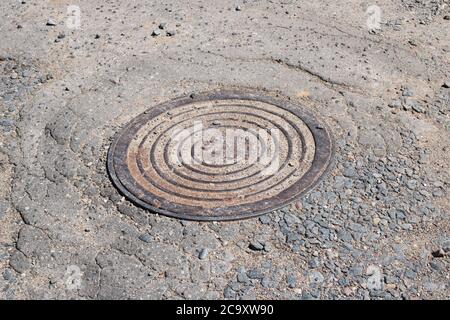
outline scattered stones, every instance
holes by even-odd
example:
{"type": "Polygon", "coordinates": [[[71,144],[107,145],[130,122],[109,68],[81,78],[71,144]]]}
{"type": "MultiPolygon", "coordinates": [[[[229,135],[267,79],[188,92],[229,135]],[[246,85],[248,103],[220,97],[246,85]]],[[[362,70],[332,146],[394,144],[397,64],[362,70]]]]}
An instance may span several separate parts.
{"type": "Polygon", "coordinates": [[[442,270],[443,269],[443,265],[442,262],[438,261],[431,261],[430,263],[430,267],[435,270],[438,271],[442,270]]]}
{"type": "Polygon", "coordinates": [[[248,278],[253,279],[258,279],[260,280],[264,278],[264,274],[256,269],[252,269],[247,272],[247,274],[248,278]]]}
{"type": "Polygon", "coordinates": [[[14,277],[12,273],[11,273],[9,269],[7,269],[3,272],[2,276],[3,274],[3,279],[9,282],[14,279],[14,277]]]}
{"type": "MultiPolygon", "coordinates": [[[[96,299],[106,298],[209,299],[281,298],[292,299],[375,299],[448,298],[446,282],[450,244],[446,231],[448,216],[445,206],[448,187],[445,130],[448,120],[448,80],[441,77],[447,50],[434,36],[427,37],[427,45],[437,48],[430,59],[422,59],[423,41],[414,36],[411,22],[430,23],[426,16],[442,18],[442,10],[434,10],[434,1],[401,0],[401,5],[408,3],[408,21],[396,18],[383,24],[384,34],[367,40],[362,32],[356,37],[340,37],[313,17],[300,27],[289,4],[272,11],[274,4],[251,3],[259,11],[265,11],[259,22],[267,22],[267,32],[262,33],[249,22],[242,31],[229,29],[247,15],[240,6],[221,4],[216,8],[203,3],[206,12],[220,11],[225,16],[222,22],[202,13],[203,19],[191,24],[191,16],[176,11],[170,3],[156,8],[159,19],[174,19],[167,23],[157,21],[147,32],[148,16],[142,20],[130,10],[128,20],[121,16],[121,9],[114,13],[103,9],[106,19],[83,19],[83,30],[93,30],[84,38],[75,37],[79,32],[63,28],[64,20],[53,21],[49,26],[13,23],[9,29],[22,38],[29,32],[37,35],[32,41],[19,41],[10,47],[48,61],[71,61],[63,66],[30,63],[26,56],[0,55],[0,98],[5,105],[0,116],[0,152],[1,182],[7,182],[0,199],[0,220],[9,232],[1,233],[0,259],[3,287],[0,298],[6,298],[16,292],[28,298],[96,299]],[[307,88],[311,92],[298,95],[319,114],[328,115],[335,142],[335,165],[324,180],[290,206],[260,217],[239,222],[213,223],[181,222],[148,212],[124,200],[113,186],[105,171],[105,155],[111,138],[132,112],[147,108],[144,101],[159,100],[189,90],[194,92],[235,84],[258,87],[288,95],[307,88]],[[78,267],[82,275],[82,287],[67,291],[64,273],[69,266],[78,267]],[[112,27],[105,23],[117,18],[121,21],[133,21],[133,25],[112,27]],[[107,50],[111,45],[120,46],[122,58],[107,50]],[[148,31],[152,32],[157,48],[149,48],[148,31]],[[223,29],[234,41],[213,41],[224,36],[223,29]],[[283,52],[284,61],[272,60],[277,52],[283,52]],[[396,85],[400,78],[415,90],[396,85]],[[409,50],[398,50],[389,43],[396,43],[409,50]],[[318,45],[301,49],[304,41],[318,45]],[[67,38],[64,46],[52,43],[67,38]],[[371,264],[379,269],[365,270],[371,264]],[[186,18],[186,29],[179,26],[186,18]],[[144,62],[146,55],[155,61],[144,62]],[[243,49],[249,57],[238,54],[243,49]]],[[[194,19],[198,13],[187,9],[194,19]]],[[[425,34],[434,28],[422,28],[425,34]]]]}
{"type": "Polygon", "coordinates": [[[237,280],[238,282],[248,284],[250,281],[250,279],[245,272],[239,272],[237,276],[237,280]]]}
{"type": "Polygon", "coordinates": [[[268,224],[270,223],[270,219],[268,215],[264,215],[260,217],[259,216],[259,221],[263,224],[268,224]]]}
{"type": "Polygon", "coordinates": [[[424,113],[425,111],[425,109],[421,107],[418,103],[414,103],[413,105],[412,103],[412,108],[415,112],[420,113],[424,113]]]}
{"type": "Polygon", "coordinates": [[[450,240],[446,240],[448,241],[444,241],[442,245],[442,250],[444,250],[444,252],[449,253],[450,251],[450,240]]]}

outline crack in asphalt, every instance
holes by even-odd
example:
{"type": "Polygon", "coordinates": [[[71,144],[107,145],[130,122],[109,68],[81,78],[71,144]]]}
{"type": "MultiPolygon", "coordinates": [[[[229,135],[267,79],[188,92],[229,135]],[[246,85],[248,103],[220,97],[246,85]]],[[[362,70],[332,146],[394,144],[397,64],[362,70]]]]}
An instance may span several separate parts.
{"type": "Polygon", "coordinates": [[[318,81],[328,88],[337,91],[344,89],[351,92],[358,93],[362,93],[362,90],[358,90],[350,85],[344,82],[336,81],[317,72],[299,63],[297,64],[287,61],[281,58],[267,57],[269,58],[253,58],[233,57],[222,54],[217,52],[207,51],[199,49],[200,52],[204,54],[213,55],[233,62],[237,62],[252,63],[262,62],[281,65],[292,70],[305,73],[318,81]]]}

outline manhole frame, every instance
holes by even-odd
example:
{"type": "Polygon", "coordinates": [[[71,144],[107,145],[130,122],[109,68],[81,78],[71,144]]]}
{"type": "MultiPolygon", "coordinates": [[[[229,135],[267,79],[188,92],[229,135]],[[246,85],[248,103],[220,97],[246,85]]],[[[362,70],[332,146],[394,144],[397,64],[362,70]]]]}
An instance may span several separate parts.
{"type": "MultiPolygon", "coordinates": [[[[180,97],[161,103],[151,107],[134,117],[122,127],[118,131],[113,137],[113,141],[109,147],[107,157],[107,170],[109,176],[117,190],[128,200],[140,207],[155,213],[182,220],[201,221],[235,221],[257,217],[286,207],[298,200],[312,189],[325,178],[329,175],[330,171],[334,167],[335,143],[329,127],[321,118],[298,105],[279,95],[275,97],[269,96],[267,92],[262,92],[254,90],[234,90],[219,90],[203,92],[180,97]],[[114,157],[116,146],[121,137],[125,135],[130,127],[141,121],[140,116],[145,115],[154,110],[161,110],[161,113],[186,104],[211,100],[225,100],[227,99],[240,99],[264,102],[286,110],[296,115],[304,122],[311,132],[315,141],[315,145],[323,145],[328,146],[328,159],[325,167],[320,175],[316,176],[314,175],[307,181],[309,185],[297,194],[269,209],[257,210],[247,213],[235,215],[222,215],[206,216],[178,213],[154,206],[140,199],[123,185],[116,173],[114,161],[114,157]]],[[[316,146],[316,151],[311,167],[306,173],[315,167],[322,167],[322,165],[316,161],[318,150],[316,146]]],[[[319,152],[327,151],[322,146],[319,152]]]]}

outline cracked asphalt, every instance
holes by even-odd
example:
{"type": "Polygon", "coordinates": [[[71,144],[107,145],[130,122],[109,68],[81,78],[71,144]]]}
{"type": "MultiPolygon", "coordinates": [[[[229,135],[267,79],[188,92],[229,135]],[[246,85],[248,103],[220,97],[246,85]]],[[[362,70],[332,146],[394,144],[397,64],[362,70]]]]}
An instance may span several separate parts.
{"type": "Polygon", "coordinates": [[[252,0],[126,1],[5,0],[0,3],[0,299],[449,299],[450,291],[449,157],[450,17],[449,0],[355,1],[252,0]],[[289,99],[317,116],[330,127],[336,143],[334,167],[316,188],[291,206],[257,218],[235,222],[205,223],[182,221],[152,214],[129,203],[113,186],[106,171],[106,153],[115,134],[131,119],[154,105],[180,96],[217,89],[250,89],[289,99]],[[367,9],[375,4],[380,10],[380,26],[369,30],[367,9]],[[78,6],[80,25],[74,28],[74,7],[67,6],[78,6]]]}

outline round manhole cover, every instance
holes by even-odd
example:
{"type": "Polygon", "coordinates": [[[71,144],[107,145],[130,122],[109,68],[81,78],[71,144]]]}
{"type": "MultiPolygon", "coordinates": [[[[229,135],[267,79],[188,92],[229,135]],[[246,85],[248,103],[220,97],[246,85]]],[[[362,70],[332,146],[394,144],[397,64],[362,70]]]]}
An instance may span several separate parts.
{"type": "Polygon", "coordinates": [[[125,196],[137,204],[158,213],[183,219],[202,220],[233,220],[257,216],[289,204],[311,188],[323,176],[330,164],[333,152],[332,138],[328,129],[300,107],[285,101],[253,93],[228,91],[201,94],[175,100],[154,107],[132,120],[116,138],[110,148],[108,158],[108,168],[113,182],[125,196]]]}

